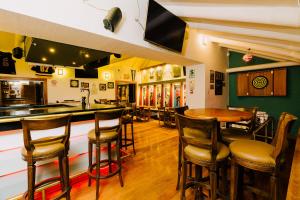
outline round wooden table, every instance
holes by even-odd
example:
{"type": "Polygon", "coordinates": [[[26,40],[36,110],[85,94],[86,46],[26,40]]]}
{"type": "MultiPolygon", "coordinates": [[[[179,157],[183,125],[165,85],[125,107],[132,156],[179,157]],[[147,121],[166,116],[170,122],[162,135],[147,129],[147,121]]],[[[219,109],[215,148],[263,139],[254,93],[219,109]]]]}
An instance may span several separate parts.
{"type": "Polygon", "coordinates": [[[190,109],[185,111],[184,114],[189,117],[196,118],[202,118],[213,117],[217,118],[218,122],[236,122],[240,121],[249,120],[252,118],[252,113],[244,111],[232,110],[225,109],[209,108],[204,108],[202,109],[190,109]]]}

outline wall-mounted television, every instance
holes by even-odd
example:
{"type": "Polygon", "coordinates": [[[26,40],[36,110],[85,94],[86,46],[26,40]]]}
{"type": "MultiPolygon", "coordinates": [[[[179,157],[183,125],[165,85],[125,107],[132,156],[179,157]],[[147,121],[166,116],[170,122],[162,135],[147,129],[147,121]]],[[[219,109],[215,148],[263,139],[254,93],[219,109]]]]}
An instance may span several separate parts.
{"type": "Polygon", "coordinates": [[[162,6],[153,0],[149,0],[148,10],[144,40],[155,44],[173,51],[180,52],[182,51],[182,47],[183,45],[186,26],[186,22],[182,20],[178,17],[167,10],[162,6]]]}
{"type": "Polygon", "coordinates": [[[96,69],[75,69],[75,78],[98,78],[98,70],[96,69]]]}

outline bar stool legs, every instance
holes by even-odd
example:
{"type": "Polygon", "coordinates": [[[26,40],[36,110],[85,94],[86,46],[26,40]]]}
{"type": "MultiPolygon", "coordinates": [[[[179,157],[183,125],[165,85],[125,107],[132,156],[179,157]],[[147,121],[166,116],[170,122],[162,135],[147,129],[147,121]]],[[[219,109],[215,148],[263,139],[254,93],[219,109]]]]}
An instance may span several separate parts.
{"type": "Polygon", "coordinates": [[[27,165],[28,175],[27,173],[28,177],[27,179],[28,181],[28,198],[29,200],[33,200],[34,199],[35,183],[35,179],[36,169],[35,162],[31,161],[28,161],[27,165]]]}
{"type": "Polygon", "coordinates": [[[133,122],[134,121],[130,122],[131,126],[131,138],[127,138],[127,124],[130,124],[128,123],[123,123],[124,127],[124,138],[122,138],[122,147],[126,147],[125,148],[127,151],[127,147],[131,145],[132,145],[133,149],[134,155],[136,155],[135,147],[134,138],[134,133],[133,122]],[[124,140],[124,145],[123,143],[124,140]],[[129,142],[131,143],[126,143],[129,142]]]}

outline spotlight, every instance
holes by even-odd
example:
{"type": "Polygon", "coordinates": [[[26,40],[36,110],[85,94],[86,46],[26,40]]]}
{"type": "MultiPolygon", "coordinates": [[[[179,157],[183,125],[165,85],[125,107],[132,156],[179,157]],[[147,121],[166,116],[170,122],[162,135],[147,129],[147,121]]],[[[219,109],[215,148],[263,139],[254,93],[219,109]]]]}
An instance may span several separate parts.
{"type": "Polygon", "coordinates": [[[104,27],[104,28],[109,30],[113,32],[114,32],[115,29],[117,25],[120,21],[122,18],[122,13],[120,9],[121,8],[115,7],[113,7],[113,8],[109,10],[107,15],[104,19],[103,21],[104,27]]]}

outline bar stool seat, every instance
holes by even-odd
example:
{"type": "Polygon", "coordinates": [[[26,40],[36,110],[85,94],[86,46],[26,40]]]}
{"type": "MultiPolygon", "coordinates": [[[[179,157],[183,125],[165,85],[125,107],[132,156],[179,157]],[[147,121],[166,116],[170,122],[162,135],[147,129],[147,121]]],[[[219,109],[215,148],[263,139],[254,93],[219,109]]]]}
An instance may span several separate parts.
{"type": "MultiPolygon", "coordinates": [[[[32,155],[33,159],[36,160],[44,159],[48,157],[55,157],[65,150],[65,146],[62,143],[58,142],[44,142],[46,143],[37,144],[35,145],[35,149],[33,150],[32,155]]],[[[23,157],[24,160],[27,160],[27,151],[25,147],[23,147],[21,151],[21,153],[23,157]]]]}
{"type": "MultiPolygon", "coordinates": [[[[107,131],[102,131],[99,137],[99,140],[104,142],[110,140],[116,139],[118,136],[118,132],[109,130],[105,130],[107,131]]],[[[89,131],[88,135],[88,139],[92,141],[96,141],[96,138],[95,129],[93,129],[89,131]]]]}
{"type": "MultiPolygon", "coordinates": [[[[206,163],[209,164],[211,163],[211,153],[209,149],[200,148],[192,145],[187,145],[184,149],[185,156],[194,163],[196,164],[200,164],[202,165],[206,163]]],[[[221,143],[218,143],[218,153],[216,157],[216,161],[221,161],[225,159],[229,156],[230,152],[228,147],[225,145],[221,143]]]]}
{"type": "Polygon", "coordinates": [[[273,159],[272,154],[274,150],[274,146],[271,145],[264,142],[251,140],[239,140],[230,144],[230,148],[232,155],[236,158],[234,159],[238,160],[251,163],[252,165],[257,166],[255,165],[263,166],[266,168],[271,168],[267,170],[271,170],[275,168],[276,162],[274,158],[273,159]]]}

